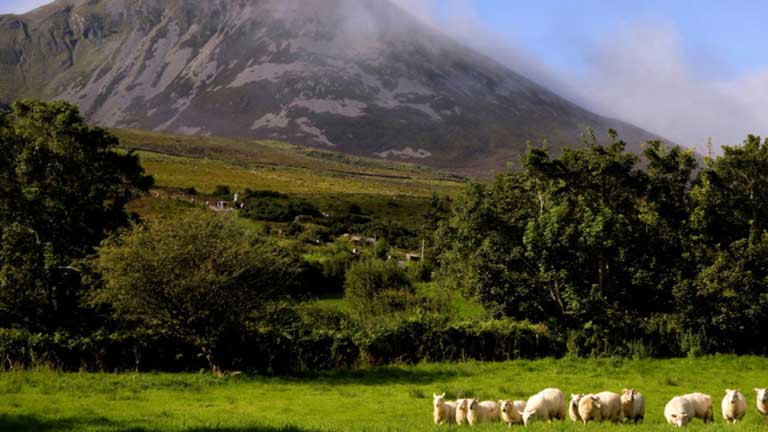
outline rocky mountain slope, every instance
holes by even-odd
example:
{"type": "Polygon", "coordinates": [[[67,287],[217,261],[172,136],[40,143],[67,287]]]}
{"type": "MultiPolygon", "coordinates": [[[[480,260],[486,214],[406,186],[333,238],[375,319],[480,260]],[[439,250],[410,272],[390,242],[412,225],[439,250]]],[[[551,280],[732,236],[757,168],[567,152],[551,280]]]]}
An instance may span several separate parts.
{"type": "Polygon", "coordinates": [[[607,128],[616,128],[629,142],[638,143],[653,136],[638,128],[588,112],[508,69],[446,37],[385,0],[59,0],[25,15],[0,15],[0,104],[21,97],[61,98],[78,104],[91,121],[100,125],[192,134],[206,134],[280,140],[323,147],[361,155],[404,159],[472,174],[488,174],[519,158],[528,140],[548,139],[552,147],[577,144],[578,131],[591,126],[602,136],[607,128]]]}

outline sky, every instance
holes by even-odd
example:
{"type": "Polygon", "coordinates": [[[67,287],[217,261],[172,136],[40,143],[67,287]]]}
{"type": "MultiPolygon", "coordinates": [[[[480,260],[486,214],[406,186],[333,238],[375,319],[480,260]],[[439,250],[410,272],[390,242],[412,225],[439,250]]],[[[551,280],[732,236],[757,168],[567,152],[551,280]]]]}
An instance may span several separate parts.
{"type": "MultiPolygon", "coordinates": [[[[768,37],[764,23],[768,21],[768,2],[759,0],[614,0],[392,0],[424,21],[463,43],[484,52],[514,70],[597,113],[630,122],[681,144],[704,150],[709,137],[716,146],[739,144],[749,132],[768,136],[768,56],[766,52],[768,37]]],[[[43,0],[0,0],[0,13],[21,13],[48,2],[43,0]]]]}
{"type": "Polygon", "coordinates": [[[393,0],[428,23],[565,97],[597,113],[629,122],[676,142],[705,152],[710,138],[716,153],[721,145],[738,145],[751,133],[768,136],[768,58],[765,54],[768,38],[764,23],[768,20],[768,1],[720,0],[577,0],[393,0]]]}

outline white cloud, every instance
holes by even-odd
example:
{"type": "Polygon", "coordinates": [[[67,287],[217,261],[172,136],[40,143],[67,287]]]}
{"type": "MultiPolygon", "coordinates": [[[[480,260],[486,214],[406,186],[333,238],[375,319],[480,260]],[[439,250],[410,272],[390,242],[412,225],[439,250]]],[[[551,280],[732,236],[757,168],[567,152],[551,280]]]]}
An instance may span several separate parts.
{"type": "Polygon", "coordinates": [[[638,21],[619,32],[612,33],[612,38],[601,42],[593,50],[589,60],[589,65],[581,81],[582,97],[593,109],[602,114],[611,115],[658,133],[678,143],[703,150],[709,136],[716,146],[740,144],[749,132],[768,136],[768,93],[768,70],[726,81],[712,81],[697,77],[708,75],[698,73],[687,64],[679,35],[671,26],[659,21],[638,21]]]}
{"type": "MultiPolygon", "coordinates": [[[[607,33],[609,38],[582,48],[587,67],[580,71],[554,70],[537,60],[536,53],[488,29],[474,10],[471,0],[448,0],[440,14],[435,0],[392,0],[408,11],[457,40],[488,55],[517,72],[551,89],[557,93],[599,114],[623,120],[659,134],[677,143],[704,150],[708,137],[712,138],[715,146],[740,144],[748,133],[768,135],[768,69],[726,81],[715,81],[701,77],[718,76],[695,70],[688,62],[678,33],[672,25],[660,20],[639,20],[622,25],[607,33]]],[[[718,69],[719,59],[713,58],[709,64],[718,69]]],[[[696,64],[706,64],[707,58],[696,64]]]]}

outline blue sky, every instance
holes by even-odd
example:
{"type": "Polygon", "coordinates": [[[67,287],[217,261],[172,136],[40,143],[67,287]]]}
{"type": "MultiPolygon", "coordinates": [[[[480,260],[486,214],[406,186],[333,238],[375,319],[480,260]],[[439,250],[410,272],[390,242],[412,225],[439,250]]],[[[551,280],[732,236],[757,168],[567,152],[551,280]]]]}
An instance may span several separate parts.
{"type": "Polygon", "coordinates": [[[0,13],[23,13],[41,5],[45,4],[50,2],[50,0],[0,0],[0,13]]]}
{"type": "MultiPolygon", "coordinates": [[[[712,138],[716,146],[738,144],[749,133],[768,134],[768,66],[768,32],[765,28],[768,17],[768,1],[758,0],[613,0],[390,0],[456,39],[483,52],[527,77],[596,112],[630,122],[688,146],[703,148],[708,138],[712,138]]],[[[0,0],[0,13],[20,13],[43,4],[47,0],[0,0]]]]}
{"type": "Polygon", "coordinates": [[[718,78],[732,77],[768,65],[768,56],[763,55],[768,38],[765,27],[768,16],[768,2],[756,0],[749,1],[679,0],[613,1],[595,0],[561,1],[549,0],[526,1],[508,0],[475,0],[474,4],[479,17],[502,35],[527,47],[546,63],[556,68],[571,69],[584,67],[583,47],[594,44],[638,20],[644,20],[665,22],[679,33],[687,60],[694,67],[708,69],[700,71],[703,75],[718,78]]]}

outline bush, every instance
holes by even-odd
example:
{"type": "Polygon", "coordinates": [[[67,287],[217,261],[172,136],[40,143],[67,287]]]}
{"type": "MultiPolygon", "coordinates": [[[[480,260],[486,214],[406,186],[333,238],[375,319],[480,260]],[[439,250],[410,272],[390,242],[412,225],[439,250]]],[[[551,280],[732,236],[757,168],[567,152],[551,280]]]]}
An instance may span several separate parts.
{"type": "Polygon", "coordinates": [[[384,261],[376,259],[364,259],[351,265],[345,276],[345,298],[352,309],[361,316],[376,310],[379,295],[386,291],[398,291],[413,292],[413,287],[405,271],[398,266],[394,261],[384,261]]]}
{"type": "Polygon", "coordinates": [[[435,268],[434,261],[430,260],[421,260],[407,267],[407,272],[409,276],[414,283],[423,282],[429,282],[432,278],[432,274],[435,268]]]}
{"type": "Polygon", "coordinates": [[[244,208],[241,213],[245,217],[257,220],[276,222],[292,222],[296,217],[301,216],[319,217],[323,215],[314,205],[300,198],[294,198],[287,195],[272,191],[247,191],[241,200],[244,204],[244,208]]]}
{"type": "MultiPolygon", "coordinates": [[[[389,364],[397,362],[416,363],[422,361],[456,361],[470,359],[493,361],[563,355],[562,344],[550,335],[546,327],[506,320],[476,321],[447,324],[443,317],[426,315],[400,320],[368,330],[360,330],[350,326],[346,314],[324,307],[303,307],[293,310],[282,310],[275,325],[253,325],[241,333],[233,333],[222,339],[219,346],[220,359],[224,368],[268,373],[286,373],[389,364]]],[[[66,370],[117,371],[135,370],[196,371],[206,366],[205,359],[197,355],[196,348],[178,338],[141,330],[113,332],[104,330],[81,336],[64,333],[44,334],[12,329],[0,329],[0,350],[1,368],[16,367],[32,367],[43,364],[66,370]]]]}
{"type": "Polygon", "coordinates": [[[217,185],[212,193],[213,196],[224,199],[228,199],[232,197],[232,193],[229,186],[225,185],[217,185]]]}
{"type": "Polygon", "coordinates": [[[219,340],[229,334],[241,332],[247,318],[271,303],[300,293],[306,289],[306,264],[300,257],[243,229],[230,217],[203,210],[194,210],[169,218],[153,220],[142,226],[137,225],[102,246],[97,264],[104,278],[104,286],[94,294],[94,302],[109,305],[114,311],[116,318],[178,337],[197,346],[208,359],[214,372],[219,372],[216,357],[219,340]]]}
{"type": "Polygon", "coordinates": [[[321,257],[312,264],[319,269],[322,274],[322,293],[343,293],[346,272],[357,257],[353,255],[351,250],[344,243],[334,242],[323,246],[318,253],[321,257]]]}

